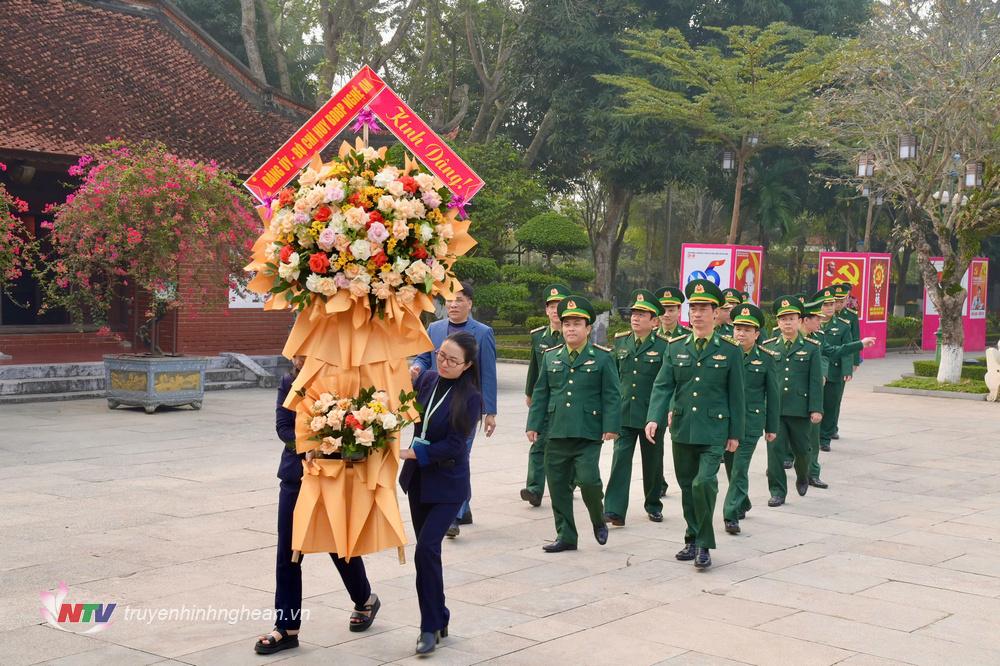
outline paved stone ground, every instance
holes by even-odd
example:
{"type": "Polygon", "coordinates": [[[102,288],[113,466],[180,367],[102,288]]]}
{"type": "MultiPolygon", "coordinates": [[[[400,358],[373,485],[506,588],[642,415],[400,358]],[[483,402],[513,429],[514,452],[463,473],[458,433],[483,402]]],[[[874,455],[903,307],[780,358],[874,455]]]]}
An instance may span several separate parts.
{"type": "MultiPolygon", "coordinates": [[[[767,509],[763,446],[753,461],[751,488],[754,507],[737,538],[719,532],[714,568],[702,574],[673,558],[683,537],[679,495],[672,484],[661,525],[647,522],[642,511],[637,457],[629,524],[613,530],[606,548],[584,537],[578,552],[549,555],[539,549],[554,533],[548,501],[535,510],[519,500],[528,446],[522,435],[526,412],[521,395],[525,366],[502,365],[500,432],[477,442],[473,459],[475,524],[444,546],[452,633],[432,659],[438,664],[729,664],[1000,663],[1000,410],[993,404],[876,394],[870,388],[904,371],[914,355],[868,362],[847,392],[841,438],[824,458],[824,477],[832,487],[767,509]]],[[[419,621],[412,564],[399,565],[393,552],[365,558],[373,585],[385,605],[367,635],[347,632],[349,602],[332,565],[318,554],[306,558],[305,606],[311,614],[302,631],[302,647],[270,659],[252,654],[253,636],[270,628],[264,620],[144,623],[124,620],[124,608],[270,608],[272,602],[278,450],[272,427],[273,392],[250,390],[210,394],[201,413],[181,410],[155,414],[107,410],[102,400],[0,407],[0,641],[3,664],[250,664],[263,662],[362,664],[411,661],[419,621]],[[113,626],[95,637],[59,632],[39,620],[39,590],[53,590],[60,580],[70,585],[68,601],[119,603],[113,626]]],[[[601,471],[607,479],[612,448],[605,445],[601,471]]],[[[587,525],[582,503],[578,503],[578,524],[587,525]]]]}

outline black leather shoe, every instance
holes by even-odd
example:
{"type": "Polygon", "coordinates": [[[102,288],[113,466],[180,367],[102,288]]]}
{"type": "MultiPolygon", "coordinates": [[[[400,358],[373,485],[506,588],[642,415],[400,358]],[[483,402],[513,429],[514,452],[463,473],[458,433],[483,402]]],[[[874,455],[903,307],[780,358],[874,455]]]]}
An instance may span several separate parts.
{"type": "Polygon", "coordinates": [[[791,469],[793,466],[793,461],[784,461],[783,464],[783,468],[786,470],[791,469]]]}
{"type": "Polygon", "coordinates": [[[694,565],[699,569],[706,569],[711,566],[712,562],[709,549],[705,548],[697,548],[694,565]]]}
{"type": "Polygon", "coordinates": [[[769,507],[777,507],[782,506],[785,502],[785,497],[772,496],[767,503],[769,507]]]}
{"type": "Polygon", "coordinates": [[[415,654],[428,654],[434,651],[437,645],[442,637],[448,637],[447,628],[433,632],[421,632],[416,645],[415,654]]]}
{"type": "Polygon", "coordinates": [[[605,523],[601,523],[593,526],[594,535],[597,542],[601,545],[606,545],[608,538],[608,529],[605,523]]]}
{"type": "Polygon", "coordinates": [[[797,493],[801,496],[805,496],[808,490],[810,484],[807,478],[802,480],[797,480],[795,485],[797,493]]]}
{"type": "Polygon", "coordinates": [[[456,538],[460,533],[460,529],[458,521],[453,521],[449,527],[446,532],[446,536],[450,538],[456,538]]]}
{"type": "Polygon", "coordinates": [[[831,439],[835,440],[839,440],[840,438],[839,433],[834,433],[831,437],[831,439]]]}
{"type": "Polygon", "coordinates": [[[735,535],[740,533],[741,531],[738,521],[734,520],[724,520],[725,530],[727,533],[735,535]]]}
{"type": "Polygon", "coordinates": [[[742,520],[745,519],[747,511],[741,511],[738,516],[738,520],[742,520]]]}
{"type": "Polygon", "coordinates": [[[570,544],[557,539],[551,543],[547,544],[542,547],[543,551],[549,553],[556,553],[566,551],[572,551],[577,550],[577,544],[570,544]]]}
{"type": "Polygon", "coordinates": [[[822,489],[826,489],[830,486],[819,478],[818,477],[814,478],[809,478],[809,485],[818,488],[822,489]]]}
{"type": "Polygon", "coordinates": [[[653,513],[648,513],[648,519],[653,522],[659,523],[663,521],[662,513],[658,512],[653,513]]]}
{"type": "Polygon", "coordinates": [[[625,522],[624,518],[615,513],[605,512],[603,516],[606,523],[609,523],[614,526],[624,526],[625,522]]]}
{"type": "Polygon", "coordinates": [[[825,452],[829,452],[831,451],[831,447],[829,443],[821,443],[819,449],[820,447],[820,451],[825,452]]]}
{"type": "Polygon", "coordinates": [[[533,492],[526,488],[525,488],[520,491],[521,499],[529,503],[532,507],[536,507],[540,506],[542,499],[541,495],[533,492]]]}
{"type": "Polygon", "coordinates": [[[689,561],[695,559],[696,553],[696,548],[694,543],[686,543],[682,550],[675,554],[675,559],[682,561],[689,561]]]}
{"type": "Polygon", "coordinates": [[[472,513],[471,515],[471,509],[464,514],[458,518],[457,523],[460,525],[469,525],[473,524],[472,513]]]}

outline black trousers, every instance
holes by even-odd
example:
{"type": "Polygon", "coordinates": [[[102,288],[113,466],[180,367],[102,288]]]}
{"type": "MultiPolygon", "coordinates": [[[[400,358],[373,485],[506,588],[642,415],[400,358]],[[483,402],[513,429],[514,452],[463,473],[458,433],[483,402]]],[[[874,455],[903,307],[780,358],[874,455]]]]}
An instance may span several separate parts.
{"type": "MultiPolygon", "coordinates": [[[[301,556],[298,564],[291,561],[292,522],[294,509],[301,483],[281,480],[280,487],[278,509],[278,532],[275,599],[276,619],[275,626],[280,629],[293,630],[299,629],[301,624],[302,583],[301,556]]],[[[363,610],[371,592],[362,557],[353,557],[349,562],[331,553],[330,555],[353,602],[355,610],[363,610]]]]}
{"type": "Polygon", "coordinates": [[[448,626],[450,614],[445,602],[441,548],[446,532],[458,513],[463,502],[443,503],[424,503],[420,501],[420,470],[414,476],[407,493],[413,526],[417,539],[414,558],[416,571],[416,587],[421,617],[421,632],[432,632],[440,630],[448,626]]]}

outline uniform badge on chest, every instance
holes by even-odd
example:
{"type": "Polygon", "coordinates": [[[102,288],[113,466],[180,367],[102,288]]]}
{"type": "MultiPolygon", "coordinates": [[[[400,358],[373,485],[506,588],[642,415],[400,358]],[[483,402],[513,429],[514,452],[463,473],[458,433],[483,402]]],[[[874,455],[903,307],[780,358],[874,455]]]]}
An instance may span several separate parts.
{"type": "Polygon", "coordinates": [[[726,360],[726,356],[723,354],[717,354],[712,356],[713,360],[717,360],[719,361],[726,360]]]}
{"type": "Polygon", "coordinates": [[[750,360],[751,365],[762,365],[763,363],[763,361],[754,359],[756,360],[750,360]]]}

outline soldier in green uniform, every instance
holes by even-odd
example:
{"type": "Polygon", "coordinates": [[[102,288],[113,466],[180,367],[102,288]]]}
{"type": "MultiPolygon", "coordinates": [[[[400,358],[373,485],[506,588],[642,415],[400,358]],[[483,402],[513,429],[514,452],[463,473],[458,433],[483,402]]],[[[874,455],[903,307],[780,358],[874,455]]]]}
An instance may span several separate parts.
{"type": "Polygon", "coordinates": [[[666,425],[670,428],[674,468],[682,494],[682,506],[686,524],[685,547],[674,556],[680,561],[693,561],[699,570],[711,566],[710,550],[716,547],[713,525],[713,514],[718,491],[717,474],[725,451],[735,451],[744,435],[745,403],[742,353],[736,341],[714,332],[714,314],[723,301],[722,293],[713,282],[695,279],[684,288],[688,300],[692,333],[671,340],[652,390],[645,432],[648,442],[656,442],[657,433],[666,425]]]}
{"type": "MultiPolygon", "coordinates": [[[[539,374],[544,351],[562,343],[561,322],[558,312],[558,304],[569,294],[569,288],[561,284],[551,284],[546,289],[546,302],[545,311],[549,321],[549,325],[536,328],[530,332],[532,349],[525,390],[527,407],[531,407],[531,395],[539,374]]],[[[537,441],[530,446],[526,486],[520,492],[521,499],[528,502],[534,507],[538,507],[541,503],[545,483],[544,466],[544,450],[545,436],[543,431],[537,441]]]]}
{"type": "Polygon", "coordinates": [[[559,552],[576,549],[578,537],[573,514],[573,487],[578,484],[592,523],[595,539],[603,546],[607,541],[608,529],[604,522],[603,493],[599,467],[601,441],[617,439],[620,428],[620,400],[619,377],[609,348],[589,343],[589,337],[596,314],[592,304],[582,296],[569,295],[558,305],[564,343],[546,351],[533,392],[526,433],[530,442],[538,441],[540,431],[546,433],[545,468],[557,534],[556,540],[542,547],[545,552],[559,552]]]}
{"type": "Polygon", "coordinates": [[[765,319],[763,312],[757,306],[745,302],[733,309],[734,337],[742,348],[746,403],[745,430],[736,452],[727,451],[723,456],[729,484],[723,507],[724,526],[727,533],[738,534],[741,530],[739,522],[752,507],[748,495],[748,469],[758,441],[763,431],[767,443],[775,440],[780,421],[780,399],[779,384],[775,362],[776,353],[765,349],[757,344],[765,319]]]}
{"type": "Polygon", "coordinates": [[[786,450],[791,450],[796,478],[796,491],[803,496],[808,490],[808,471],[811,453],[810,423],[818,424],[822,418],[822,363],[819,343],[801,336],[799,328],[804,309],[801,301],[789,295],[778,298],[773,305],[781,335],[764,342],[765,348],[778,353],[776,360],[781,383],[781,416],[778,437],[768,445],[768,457],[767,474],[770,492],[768,506],[775,507],[783,505],[787,494],[787,475],[783,464],[786,450]]]}
{"type": "Polygon", "coordinates": [[[853,360],[861,349],[875,345],[876,338],[870,337],[859,340],[853,339],[849,321],[840,317],[835,314],[835,301],[836,291],[830,286],[817,292],[813,297],[819,319],[817,337],[823,344],[823,352],[828,361],[824,391],[824,417],[819,429],[819,450],[830,451],[830,441],[836,429],[845,382],[849,380],[853,360]]]}
{"type": "MultiPolygon", "coordinates": [[[[847,298],[850,294],[851,288],[848,284],[839,283],[831,286],[835,289],[835,315],[849,322],[852,340],[861,340],[859,317],[856,311],[847,307],[847,298]]],[[[845,364],[844,370],[851,370],[845,373],[845,384],[850,381],[856,371],[863,361],[861,353],[857,352],[854,356],[849,369],[845,364]]],[[[832,424],[833,430],[830,439],[839,439],[839,401],[836,418],[832,424]]]]}
{"type": "MultiPolygon", "coordinates": [[[[803,303],[804,310],[800,323],[800,333],[809,341],[818,343],[820,347],[821,365],[823,392],[825,397],[827,379],[832,352],[825,340],[825,333],[821,328],[819,315],[822,307],[823,299],[821,294],[817,294],[811,299],[803,303]]],[[[820,477],[821,467],[819,463],[820,433],[820,424],[809,422],[809,486],[825,489],[829,486],[820,477]]]]}
{"type": "Polygon", "coordinates": [[[660,332],[668,338],[690,333],[690,329],[681,325],[679,321],[682,305],[685,299],[684,295],[681,289],[677,287],[663,287],[656,294],[663,311],[660,317],[660,332]]]}
{"type": "Polygon", "coordinates": [[[657,331],[662,308],[656,296],[649,290],[636,290],[632,296],[630,320],[631,331],[618,333],[614,339],[614,354],[621,383],[621,432],[615,443],[611,471],[606,490],[604,519],[614,526],[623,526],[627,513],[632,473],[632,462],[637,439],[640,446],[645,510],[650,521],[662,523],[661,485],[663,481],[663,436],[660,432],[653,443],[646,441],[643,434],[653,382],[659,372],[668,339],[657,331]]]}
{"type": "Polygon", "coordinates": [[[734,307],[743,302],[742,292],[734,288],[727,288],[721,292],[723,296],[723,301],[720,307],[716,310],[715,317],[715,324],[716,332],[722,335],[726,335],[731,336],[733,332],[733,326],[731,320],[731,313],[734,307]]]}
{"type": "MultiPolygon", "coordinates": [[[[684,292],[678,287],[663,287],[656,294],[663,309],[663,313],[660,318],[660,332],[668,339],[687,334],[691,332],[689,328],[680,324],[681,306],[685,300],[684,292]]],[[[662,481],[660,493],[661,498],[666,496],[669,485],[664,474],[662,481]]]]}

